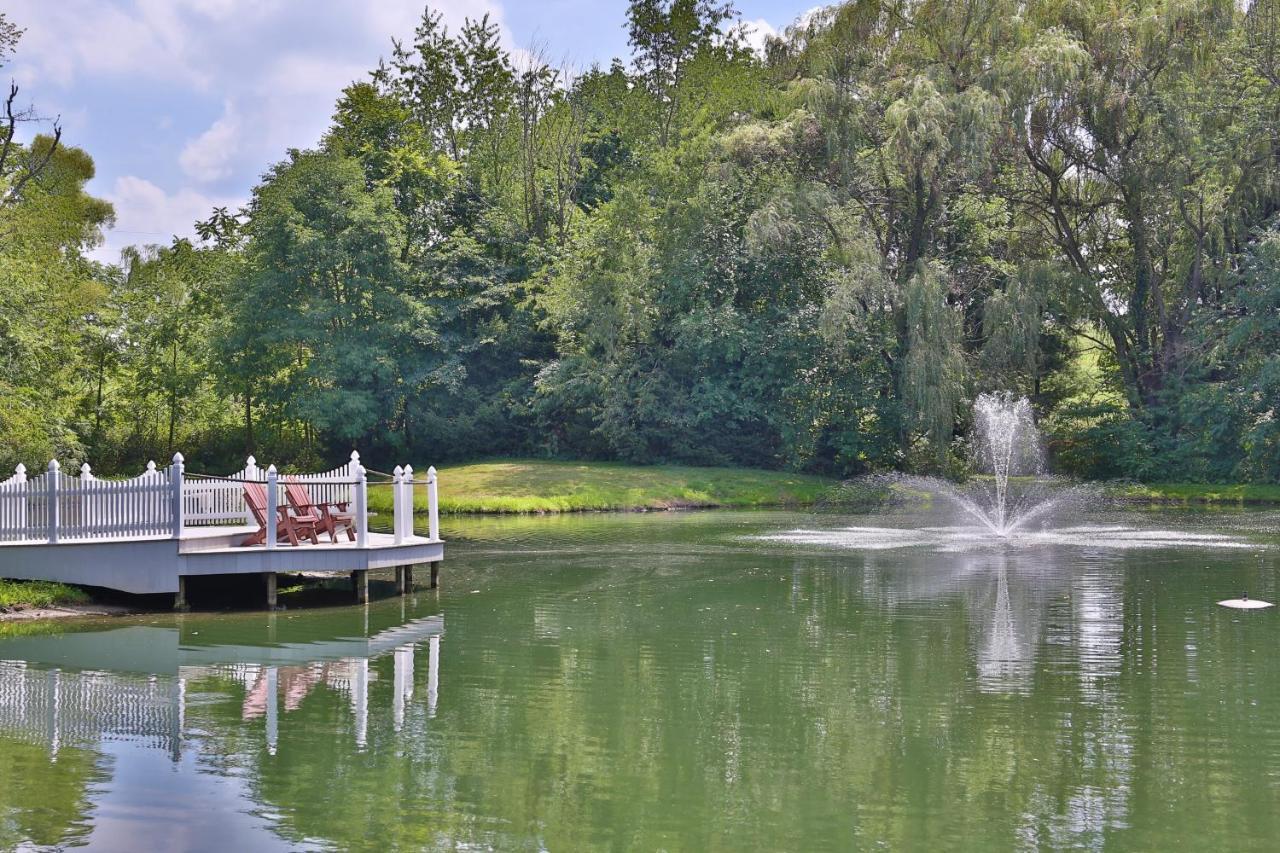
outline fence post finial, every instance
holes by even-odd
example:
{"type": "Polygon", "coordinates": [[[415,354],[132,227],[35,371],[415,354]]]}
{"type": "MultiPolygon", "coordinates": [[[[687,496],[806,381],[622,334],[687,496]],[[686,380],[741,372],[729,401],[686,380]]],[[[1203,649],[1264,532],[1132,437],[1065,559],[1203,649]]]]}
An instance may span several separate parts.
{"type": "Polygon", "coordinates": [[[146,469],[147,473],[155,473],[157,469],[156,464],[153,460],[149,460],[147,464],[146,469]]]}
{"type": "Polygon", "coordinates": [[[91,479],[93,478],[91,467],[86,461],[80,467],[80,477],[83,479],[91,479]]]}
{"type": "Polygon", "coordinates": [[[175,452],[171,460],[175,463],[181,463],[185,461],[183,455],[179,452],[175,452]]]}
{"type": "Polygon", "coordinates": [[[20,462],[15,466],[15,475],[14,479],[20,482],[24,482],[26,478],[26,466],[20,462]]]}
{"type": "Polygon", "coordinates": [[[48,471],[52,472],[56,472],[60,470],[60,463],[55,459],[51,459],[48,465],[48,471]]]}

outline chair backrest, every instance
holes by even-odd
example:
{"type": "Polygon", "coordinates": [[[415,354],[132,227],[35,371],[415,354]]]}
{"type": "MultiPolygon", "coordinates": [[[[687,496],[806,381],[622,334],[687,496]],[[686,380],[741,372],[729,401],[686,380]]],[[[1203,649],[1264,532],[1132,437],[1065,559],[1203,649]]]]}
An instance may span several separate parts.
{"type": "Polygon", "coordinates": [[[308,514],[317,507],[310,496],[308,491],[302,483],[294,478],[290,477],[283,480],[288,501],[299,514],[308,514]]]}
{"type": "Polygon", "coordinates": [[[245,501],[257,522],[261,526],[266,527],[267,523],[266,515],[267,505],[267,497],[265,489],[260,483],[247,482],[243,484],[245,501]]]}

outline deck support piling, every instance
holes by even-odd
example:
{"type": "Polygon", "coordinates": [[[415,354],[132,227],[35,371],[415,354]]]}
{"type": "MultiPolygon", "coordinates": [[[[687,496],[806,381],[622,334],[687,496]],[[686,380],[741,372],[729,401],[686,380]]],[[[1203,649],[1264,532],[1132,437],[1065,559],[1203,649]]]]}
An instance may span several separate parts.
{"type": "Polygon", "coordinates": [[[351,573],[355,601],[358,603],[367,603],[369,599],[368,570],[353,570],[351,573]]]}
{"type": "Polygon", "coordinates": [[[190,609],[189,606],[186,593],[186,576],[180,575],[176,578],[178,587],[174,597],[174,610],[178,612],[186,612],[190,609]]]}
{"type": "Polygon", "coordinates": [[[401,565],[395,567],[395,573],[397,594],[404,595],[412,591],[413,582],[412,579],[412,565],[401,565]]]}
{"type": "Polygon", "coordinates": [[[266,608],[270,611],[274,611],[277,607],[277,574],[274,572],[264,572],[263,577],[265,584],[266,608]]]}
{"type": "Polygon", "coordinates": [[[434,589],[438,588],[438,582],[440,562],[430,562],[430,588],[434,589]]]}

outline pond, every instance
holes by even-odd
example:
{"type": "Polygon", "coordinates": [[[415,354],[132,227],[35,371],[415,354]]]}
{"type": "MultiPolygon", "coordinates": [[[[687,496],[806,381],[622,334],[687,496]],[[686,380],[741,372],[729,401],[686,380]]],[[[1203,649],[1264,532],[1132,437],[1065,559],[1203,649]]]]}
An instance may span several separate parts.
{"type": "Polygon", "coordinates": [[[1232,611],[1214,602],[1239,595],[1278,600],[1276,512],[1166,512],[1137,513],[1062,536],[1010,544],[975,543],[933,533],[929,518],[709,512],[452,520],[441,589],[354,606],[262,613],[155,615],[90,622],[0,625],[0,848],[181,849],[420,849],[424,848],[733,850],[1103,848],[1273,849],[1280,827],[1280,613],[1232,611]],[[1179,532],[1180,538],[1116,533],[1125,526],[1179,532]]]}

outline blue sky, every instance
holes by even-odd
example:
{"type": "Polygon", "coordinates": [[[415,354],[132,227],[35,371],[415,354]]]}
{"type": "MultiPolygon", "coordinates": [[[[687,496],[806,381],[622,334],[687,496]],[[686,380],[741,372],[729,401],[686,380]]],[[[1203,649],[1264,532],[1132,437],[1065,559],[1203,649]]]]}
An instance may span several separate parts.
{"type": "MultiPolygon", "coordinates": [[[[117,224],[95,256],[110,262],[129,243],[168,243],[174,234],[191,235],[193,222],[217,205],[240,206],[261,173],[289,148],[313,145],[327,126],[336,97],[348,82],[361,78],[389,51],[391,37],[409,39],[424,7],[419,0],[5,0],[6,15],[26,32],[12,61],[3,71],[22,86],[21,101],[35,105],[41,115],[61,117],[66,142],[88,150],[98,168],[90,190],[116,205],[117,224]]],[[[626,54],[625,0],[542,0],[440,0],[431,4],[455,31],[465,18],[488,14],[500,25],[504,42],[513,52],[540,46],[556,64],[584,67],[626,54]]],[[[818,0],[737,0],[742,19],[757,36],[783,28],[815,5],[818,0]]]]}

